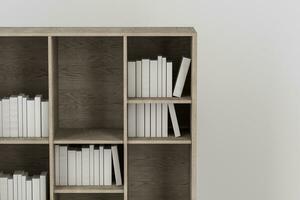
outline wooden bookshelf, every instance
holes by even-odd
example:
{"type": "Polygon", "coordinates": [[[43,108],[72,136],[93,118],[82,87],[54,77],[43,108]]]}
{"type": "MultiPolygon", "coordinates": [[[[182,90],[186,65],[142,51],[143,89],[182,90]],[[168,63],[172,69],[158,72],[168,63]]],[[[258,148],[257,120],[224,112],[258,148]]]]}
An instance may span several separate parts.
{"type": "Polygon", "coordinates": [[[193,28],[184,27],[132,28],[0,28],[0,71],[6,75],[0,77],[0,97],[23,93],[31,95],[41,94],[49,100],[49,138],[0,138],[0,158],[5,161],[0,163],[0,170],[6,171],[25,170],[33,174],[43,171],[49,171],[48,188],[48,194],[49,200],[94,200],[98,199],[109,200],[180,200],[185,199],[196,200],[197,186],[196,181],[197,171],[197,34],[193,28]],[[54,144],[74,145],[97,144],[118,144],[121,153],[120,157],[122,174],[123,186],[55,186],[54,144]],[[173,61],[173,80],[176,80],[182,55],[192,58],[191,70],[188,74],[182,98],[127,98],[127,62],[144,58],[156,59],[157,55],[162,55],[173,61]],[[180,128],[183,132],[182,137],[175,138],[171,130],[168,138],[127,138],[127,105],[143,103],[174,103],[180,128]]]}

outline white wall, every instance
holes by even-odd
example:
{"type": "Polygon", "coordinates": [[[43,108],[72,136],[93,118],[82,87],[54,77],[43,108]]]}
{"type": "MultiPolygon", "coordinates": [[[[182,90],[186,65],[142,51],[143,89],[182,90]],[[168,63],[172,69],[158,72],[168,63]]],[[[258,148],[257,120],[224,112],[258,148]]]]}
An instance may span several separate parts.
{"type": "Polygon", "coordinates": [[[2,0],[0,10],[0,26],[195,26],[199,35],[199,89],[199,200],[300,200],[300,194],[300,43],[299,2],[295,0],[164,0],[68,0],[28,0],[24,1],[2,0]]]}

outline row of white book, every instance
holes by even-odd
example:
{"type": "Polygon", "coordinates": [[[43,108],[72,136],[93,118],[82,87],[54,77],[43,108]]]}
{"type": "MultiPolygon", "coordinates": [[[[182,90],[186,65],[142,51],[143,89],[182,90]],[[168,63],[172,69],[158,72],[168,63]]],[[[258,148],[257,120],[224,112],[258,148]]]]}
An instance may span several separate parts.
{"type": "Polygon", "coordinates": [[[48,137],[49,133],[48,126],[48,100],[42,100],[42,95],[37,95],[33,98],[28,98],[30,97],[22,94],[20,95],[7,97],[0,99],[0,137],[48,137]]]}
{"type": "MultiPolygon", "coordinates": [[[[171,96],[181,97],[185,82],[191,62],[191,59],[183,57],[173,92],[173,66],[172,62],[167,62],[166,57],[158,56],[157,60],[144,59],[133,62],[128,62],[128,97],[173,97],[171,96]]],[[[175,136],[176,137],[181,136],[174,104],[149,103],[151,104],[128,104],[128,137],[168,137],[168,110],[169,110],[175,136]]]]}
{"type": "Polygon", "coordinates": [[[43,172],[39,175],[29,176],[27,175],[29,174],[23,171],[16,171],[13,175],[9,174],[5,174],[1,173],[0,178],[0,199],[3,200],[46,200],[47,198],[47,185],[46,187],[47,179],[47,172],[43,172]]]}
{"type": "Polygon", "coordinates": [[[113,173],[115,178],[115,185],[122,185],[122,180],[121,173],[120,164],[117,145],[95,145],[83,145],[80,149],[76,148],[69,147],[64,145],[55,145],[55,181],[56,185],[82,186],[101,186],[103,185],[108,186],[113,184],[113,173]]]}

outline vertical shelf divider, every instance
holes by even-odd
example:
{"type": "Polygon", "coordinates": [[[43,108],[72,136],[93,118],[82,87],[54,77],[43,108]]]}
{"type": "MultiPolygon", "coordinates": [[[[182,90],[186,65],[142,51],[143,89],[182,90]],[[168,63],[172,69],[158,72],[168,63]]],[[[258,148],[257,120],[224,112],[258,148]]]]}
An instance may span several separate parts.
{"type": "Polygon", "coordinates": [[[127,200],[128,198],[128,165],[127,167],[128,161],[128,157],[127,130],[127,37],[125,34],[123,37],[123,69],[124,67],[123,74],[123,105],[124,103],[123,112],[124,118],[123,122],[124,122],[123,126],[124,134],[124,177],[124,200],[127,200]]]}

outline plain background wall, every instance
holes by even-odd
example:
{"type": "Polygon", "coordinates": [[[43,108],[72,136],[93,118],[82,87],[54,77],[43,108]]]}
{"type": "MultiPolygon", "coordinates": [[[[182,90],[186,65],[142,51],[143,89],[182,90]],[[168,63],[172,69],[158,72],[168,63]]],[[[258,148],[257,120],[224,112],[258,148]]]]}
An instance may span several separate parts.
{"type": "Polygon", "coordinates": [[[152,0],[31,0],[2,0],[0,8],[0,26],[194,26],[198,32],[198,72],[199,126],[198,130],[199,140],[199,200],[300,200],[300,49],[300,22],[299,1],[293,0],[152,0]]]}

